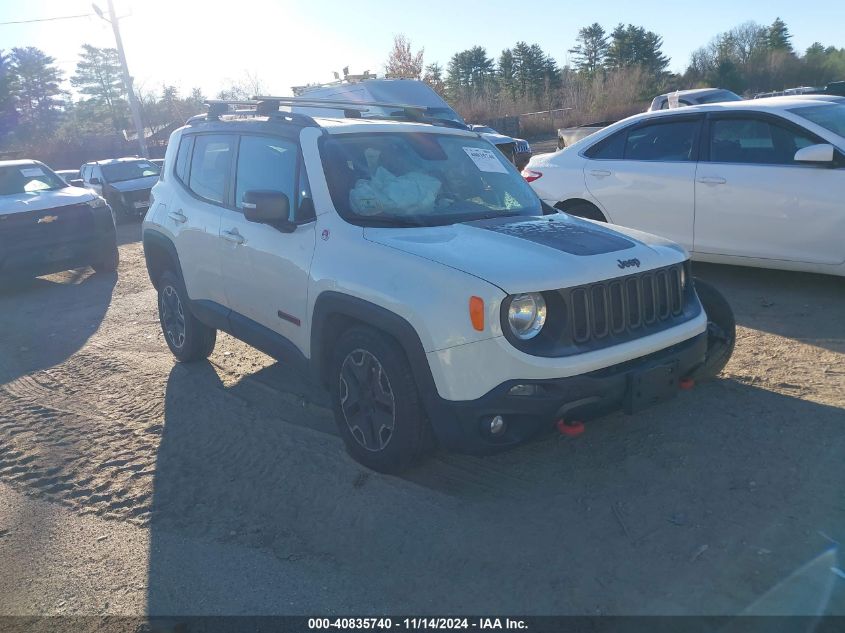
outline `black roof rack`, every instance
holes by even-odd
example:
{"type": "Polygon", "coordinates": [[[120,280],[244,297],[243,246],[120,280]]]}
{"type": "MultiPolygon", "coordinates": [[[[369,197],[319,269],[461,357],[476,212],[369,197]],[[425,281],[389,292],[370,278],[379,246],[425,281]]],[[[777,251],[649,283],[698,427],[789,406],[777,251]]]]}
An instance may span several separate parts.
{"type": "Polygon", "coordinates": [[[393,110],[389,115],[377,114],[370,115],[365,118],[410,121],[465,129],[465,126],[457,122],[430,116],[428,107],[404,104],[377,102],[365,102],[323,99],[312,99],[305,97],[256,96],[248,100],[209,100],[204,103],[208,106],[208,113],[191,117],[188,122],[203,120],[219,120],[222,115],[279,117],[306,125],[316,125],[312,117],[298,113],[283,111],[279,107],[297,107],[332,110],[342,110],[345,118],[361,118],[373,108],[393,110]]]}

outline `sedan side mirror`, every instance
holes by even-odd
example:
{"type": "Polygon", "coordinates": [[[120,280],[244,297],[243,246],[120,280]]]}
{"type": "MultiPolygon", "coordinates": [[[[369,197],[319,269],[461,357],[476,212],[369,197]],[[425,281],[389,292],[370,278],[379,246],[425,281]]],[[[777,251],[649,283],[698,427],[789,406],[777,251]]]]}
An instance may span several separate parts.
{"type": "Polygon", "coordinates": [[[102,183],[101,179],[97,177],[92,177],[90,181],[90,184],[93,185],[101,185],[102,183]]]}
{"type": "Polygon", "coordinates": [[[795,153],[794,158],[795,162],[825,164],[830,164],[834,162],[835,151],[833,145],[829,144],[815,144],[800,149],[795,153]]]}
{"type": "Polygon", "coordinates": [[[243,196],[243,209],[245,218],[249,221],[274,225],[284,232],[291,232],[297,226],[289,220],[290,210],[290,203],[287,195],[281,192],[272,190],[251,190],[245,192],[243,196]]]}
{"type": "Polygon", "coordinates": [[[84,188],[85,184],[83,180],[79,178],[75,179],[71,179],[67,181],[70,186],[80,187],[84,188]]]}

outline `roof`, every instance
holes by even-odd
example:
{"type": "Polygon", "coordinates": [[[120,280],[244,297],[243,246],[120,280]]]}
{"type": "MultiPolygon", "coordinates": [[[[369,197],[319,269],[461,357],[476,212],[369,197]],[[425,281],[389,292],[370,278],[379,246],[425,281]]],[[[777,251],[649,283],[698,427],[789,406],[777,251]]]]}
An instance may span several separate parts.
{"type": "Polygon", "coordinates": [[[698,88],[696,89],[688,89],[676,91],[673,91],[659,95],[659,97],[667,97],[671,95],[677,94],[681,96],[704,95],[719,92],[730,92],[729,90],[722,88],[698,88]]]}
{"type": "Polygon", "coordinates": [[[89,161],[84,164],[108,165],[125,162],[132,162],[142,160],[149,160],[142,157],[136,156],[131,157],[123,157],[115,159],[105,159],[97,161],[89,161]]]}
{"type": "Polygon", "coordinates": [[[19,166],[38,164],[40,162],[33,159],[18,159],[16,160],[0,161],[0,167],[19,166]]]}

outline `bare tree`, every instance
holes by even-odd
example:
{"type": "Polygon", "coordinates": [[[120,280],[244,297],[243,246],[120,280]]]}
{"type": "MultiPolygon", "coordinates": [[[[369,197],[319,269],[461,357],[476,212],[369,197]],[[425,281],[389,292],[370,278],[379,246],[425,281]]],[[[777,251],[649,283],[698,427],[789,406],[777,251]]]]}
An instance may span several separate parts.
{"type": "Polygon", "coordinates": [[[424,49],[420,49],[417,53],[412,53],[411,43],[402,33],[394,36],[393,46],[385,66],[386,73],[390,76],[397,77],[417,79],[421,78],[423,71],[423,59],[424,49]]]}

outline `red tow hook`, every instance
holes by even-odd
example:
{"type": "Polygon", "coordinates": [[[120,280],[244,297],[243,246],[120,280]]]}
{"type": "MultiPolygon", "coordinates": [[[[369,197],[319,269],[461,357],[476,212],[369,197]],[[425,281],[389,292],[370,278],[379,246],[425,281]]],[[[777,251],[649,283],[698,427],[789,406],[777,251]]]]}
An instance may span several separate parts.
{"type": "Polygon", "coordinates": [[[678,384],[680,389],[685,390],[691,390],[695,385],[695,379],[687,377],[680,379],[678,384]]]}
{"type": "Polygon", "coordinates": [[[583,422],[579,421],[568,421],[561,419],[556,422],[556,427],[560,434],[572,437],[578,436],[583,433],[585,428],[583,422]]]}

